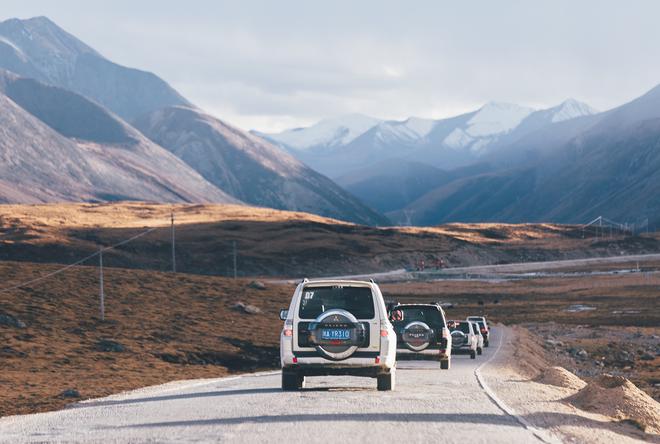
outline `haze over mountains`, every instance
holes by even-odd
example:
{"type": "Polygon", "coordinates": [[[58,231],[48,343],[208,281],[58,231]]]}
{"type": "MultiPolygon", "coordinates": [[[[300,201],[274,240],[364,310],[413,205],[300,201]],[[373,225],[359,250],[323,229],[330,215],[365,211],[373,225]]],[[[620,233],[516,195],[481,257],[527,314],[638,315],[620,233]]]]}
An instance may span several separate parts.
{"type": "Polygon", "coordinates": [[[636,223],[638,228],[655,227],[660,220],[660,86],[640,98],[612,110],[599,113],[586,104],[570,99],[552,108],[536,110],[512,104],[490,103],[473,112],[442,120],[409,119],[404,121],[376,121],[365,131],[363,123],[375,120],[362,116],[354,124],[351,118],[331,119],[310,127],[263,135],[332,178],[351,192],[398,224],[429,225],[451,222],[541,222],[585,223],[601,215],[617,221],[636,223]],[[324,138],[318,137],[318,128],[323,128],[324,138]]]}
{"type": "Polygon", "coordinates": [[[362,203],[340,187],[275,146],[203,113],[154,74],[120,66],[108,60],[46,18],[39,17],[26,20],[11,19],[0,23],[0,68],[4,68],[0,82],[0,119],[3,124],[0,130],[0,202],[23,202],[141,200],[164,202],[231,202],[310,212],[364,224],[389,224],[388,220],[362,203]],[[131,125],[140,122],[145,135],[131,125]]]}

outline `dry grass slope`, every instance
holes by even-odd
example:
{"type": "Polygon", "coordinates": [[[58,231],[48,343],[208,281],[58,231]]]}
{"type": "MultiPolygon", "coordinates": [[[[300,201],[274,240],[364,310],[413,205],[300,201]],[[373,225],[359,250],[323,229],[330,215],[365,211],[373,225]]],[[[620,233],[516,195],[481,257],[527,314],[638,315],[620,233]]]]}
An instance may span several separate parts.
{"type": "MultiPolygon", "coordinates": [[[[60,395],[67,389],[77,390],[83,398],[102,396],[129,389],[180,379],[221,376],[233,372],[275,367],[278,363],[279,308],[288,305],[292,288],[269,285],[265,290],[251,288],[246,280],[229,280],[224,278],[118,269],[105,269],[106,321],[100,321],[99,314],[97,270],[91,267],[77,267],[38,285],[0,294],[0,315],[10,316],[26,325],[22,328],[0,323],[0,364],[0,416],[54,409],[76,400],[60,395]],[[259,308],[259,313],[249,314],[233,307],[239,301],[259,308]]],[[[6,286],[54,270],[52,266],[21,263],[0,263],[0,281],[6,286]]]]}

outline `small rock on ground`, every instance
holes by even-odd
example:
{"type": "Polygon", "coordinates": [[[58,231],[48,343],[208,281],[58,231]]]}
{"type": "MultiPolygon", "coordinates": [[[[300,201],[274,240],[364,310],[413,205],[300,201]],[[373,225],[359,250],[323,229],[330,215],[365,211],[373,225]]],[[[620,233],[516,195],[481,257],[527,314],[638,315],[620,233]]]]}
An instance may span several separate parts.
{"type": "Polygon", "coordinates": [[[259,281],[251,281],[248,286],[251,288],[261,290],[265,290],[266,288],[265,284],[263,282],[259,281]]]}
{"type": "Polygon", "coordinates": [[[236,302],[238,303],[234,304],[233,309],[237,311],[240,311],[247,314],[256,314],[261,313],[261,309],[253,305],[242,303],[244,302],[236,302]]]}
{"type": "Polygon", "coordinates": [[[68,390],[64,390],[60,395],[60,397],[69,398],[80,398],[81,396],[79,392],[77,390],[73,389],[66,389],[68,390]]]}

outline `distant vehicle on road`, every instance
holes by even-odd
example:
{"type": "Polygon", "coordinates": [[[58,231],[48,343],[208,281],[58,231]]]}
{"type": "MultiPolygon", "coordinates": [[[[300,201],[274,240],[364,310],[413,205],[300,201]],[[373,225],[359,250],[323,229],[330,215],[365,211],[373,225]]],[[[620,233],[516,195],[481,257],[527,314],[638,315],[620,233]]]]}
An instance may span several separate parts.
{"type": "Polygon", "coordinates": [[[489,327],[486,318],[483,316],[468,316],[466,320],[476,322],[479,326],[481,334],[484,340],[484,347],[488,347],[489,345],[490,328],[489,327]]]}
{"type": "Polygon", "coordinates": [[[481,355],[483,351],[484,343],[484,339],[480,331],[480,329],[478,323],[473,321],[469,321],[472,329],[472,333],[474,334],[477,339],[477,355],[481,355]]]}
{"type": "Polygon", "coordinates": [[[457,320],[448,321],[448,325],[452,338],[452,353],[457,354],[465,353],[469,354],[471,359],[476,359],[477,352],[478,338],[473,332],[470,321],[464,320],[463,321],[457,320]]]}
{"type": "Polygon", "coordinates": [[[304,280],[295,290],[289,309],[280,310],[280,318],[285,321],[280,340],[280,352],[282,371],[282,390],[298,390],[304,388],[305,376],[349,375],[377,378],[377,390],[393,390],[395,386],[396,354],[397,336],[390,322],[380,288],[373,282],[338,280],[322,280],[312,281],[304,280]]]}
{"type": "Polygon", "coordinates": [[[390,317],[397,335],[397,354],[398,358],[420,355],[432,357],[440,361],[440,369],[449,369],[451,362],[451,347],[452,339],[448,328],[444,311],[439,304],[398,304],[391,308],[390,317]]]}

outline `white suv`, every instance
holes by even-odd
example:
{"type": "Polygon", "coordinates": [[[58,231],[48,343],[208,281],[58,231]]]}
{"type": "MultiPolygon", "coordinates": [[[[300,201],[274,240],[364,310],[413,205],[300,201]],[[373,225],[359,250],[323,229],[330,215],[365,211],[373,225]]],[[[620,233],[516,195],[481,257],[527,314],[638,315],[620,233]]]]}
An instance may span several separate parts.
{"type": "Polygon", "coordinates": [[[282,390],[298,390],[304,387],[305,376],[347,375],[377,378],[377,390],[393,390],[395,385],[395,374],[397,337],[388,317],[383,297],[379,288],[373,281],[320,280],[312,281],[305,280],[296,287],[289,310],[281,310],[280,318],[285,321],[280,340],[280,352],[282,371],[282,390]]]}
{"type": "Polygon", "coordinates": [[[471,322],[466,320],[462,321],[458,320],[451,320],[446,323],[452,335],[452,354],[468,353],[471,359],[475,359],[477,354],[478,340],[478,335],[474,333],[471,322]]]}

